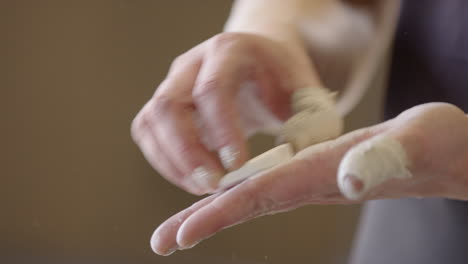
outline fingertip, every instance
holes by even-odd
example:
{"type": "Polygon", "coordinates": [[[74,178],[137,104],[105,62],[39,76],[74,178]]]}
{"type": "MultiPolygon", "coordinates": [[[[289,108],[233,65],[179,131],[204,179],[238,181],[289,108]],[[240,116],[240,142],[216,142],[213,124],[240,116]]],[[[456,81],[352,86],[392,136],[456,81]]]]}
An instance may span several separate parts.
{"type": "Polygon", "coordinates": [[[202,196],[208,194],[206,193],[210,193],[205,189],[200,187],[198,183],[196,183],[191,174],[190,176],[184,177],[181,184],[179,185],[180,187],[181,188],[191,194],[197,196],[202,196]]]}
{"type": "Polygon", "coordinates": [[[192,248],[201,241],[199,240],[191,240],[189,237],[189,232],[187,232],[187,222],[189,221],[187,221],[182,224],[177,233],[176,239],[177,243],[179,246],[179,248],[183,250],[192,248]]]}
{"type": "Polygon", "coordinates": [[[168,256],[175,252],[178,248],[178,245],[169,245],[168,247],[167,243],[164,243],[165,238],[161,235],[163,235],[161,230],[163,229],[163,226],[161,226],[155,230],[150,240],[150,245],[152,250],[157,254],[163,256],[168,256]]]}
{"type": "Polygon", "coordinates": [[[178,230],[176,237],[177,244],[179,245],[179,249],[183,250],[192,248],[198,244],[202,241],[210,237],[216,233],[220,228],[218,224],[218,220],[217,215],[213,213],[214,207],[210,204],[204,207],[200,210],[193,214],[184,221],[178,230]]]}
{"type": "Polygon", "coordinates": [[[225,144],[221,144],[221,146],[218,150],[218,158],[224,169],[226,173],[234,171],[240,168],[245,165],[245,163],[249,160],[250,156],[247,143],[244,138],[237,138],[227,141],[230,143],[225,144]]]}
{"type": "Polygon", "coordinates": [[[162,249],[161,251],[160,240],[160,238],[158,232],[158,230],[155,230],[152,235],[150,241],[150,245],[153,252],[159,255],[161,255],[164,253],[162,249]]]}
{"type": "Polygon", "coordinates": [[[194,194],[199,194],[201,195],[215,192],[218,186],[218,184],[222,176],[222,174],[212,169],[208,169],[207,167],[203,166],[199,166],[193,170],[190,177],[193,182],[197,188],[193,188],[197,192],[194,194]]]}
{"type": "Polygon", "coordinates": [[[409,163],[406,151],[399,141],[392,137],[385,135],[380,135],[364,141],[351,148],[345,155],[340,163],[338,173],[338,185],[340,190],[344,196],[351,200],[357,200],[363,197],[367,193],[387,181],[393,179],[404,179],[412,177],[411,173],[408,168],[409,163]]]}
{"type": "Polygon", "coordinates": [[[239,148],[234,146],[235,145],[228,145],[221,147],[218,153],[219,158],[224,168],[229,171],[233,170],[240,166],[239,161],[240,156],[240,152],[239,148]]]}
{"type": "Polygon", "coordinates": [[[188,208],[174,215],[168,219],[155,230],[150,240],[150,244],[152,249],[155,253],[159,255],[166,256],[171,254],[177,250],[182,249],[177,242],[179,230],[183,228],[181,227],[190,216],[197,211],[213,201],[219,195],[213,195],[195,203],[188,208]]]}

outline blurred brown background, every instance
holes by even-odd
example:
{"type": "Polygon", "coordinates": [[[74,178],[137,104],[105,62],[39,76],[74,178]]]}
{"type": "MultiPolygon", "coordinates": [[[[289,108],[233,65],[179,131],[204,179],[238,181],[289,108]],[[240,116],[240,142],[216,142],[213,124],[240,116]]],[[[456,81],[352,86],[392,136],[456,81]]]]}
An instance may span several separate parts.
{"type": "MultiPolygon", "coordinates": [[[[174,57],[221,30],[232,1],[207,0],[203,1],[166,0],[42,1],[0,0],[0,47],[2,135],[0,199],[0,263],[262,263],[345,263],[358,215],[357,206],[311,206],[288,213],[259,219],[227,230],[191,250],[177,253],[170,257],[158,257],[149,248],[149,238],[155,227],[172,214],[198,200],[167,183],[151,169],[130,139],[129,128],[131,120],[165,75],[169,64],[174,57]]],[[[381,96],[380,90],[372,90],[368,105],[361,105],[348,120],[349,129],[376,122],[380,114],[378,107],[381,96]]],[[[267,141],[261,138],[255,141],[256,149],[264,148],[267,141]]]]}

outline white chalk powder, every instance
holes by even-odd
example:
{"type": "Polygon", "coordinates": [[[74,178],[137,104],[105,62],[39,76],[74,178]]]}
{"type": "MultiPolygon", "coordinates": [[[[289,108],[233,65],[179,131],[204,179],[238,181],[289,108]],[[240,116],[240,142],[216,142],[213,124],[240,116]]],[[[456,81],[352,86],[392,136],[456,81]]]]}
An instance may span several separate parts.
{"type": "Polygon", "coordinates": [[[355,200],[360,198],[371,189],[380,184],[392,178],[408,178],[412,176],[407,167],[409,163],[406,152],[401,144],[397,140],[384,136],[378,136],[361,143],[349,150],[341,161],[338,172],[338,185],[342,193],[349,199],[355,200]]]}

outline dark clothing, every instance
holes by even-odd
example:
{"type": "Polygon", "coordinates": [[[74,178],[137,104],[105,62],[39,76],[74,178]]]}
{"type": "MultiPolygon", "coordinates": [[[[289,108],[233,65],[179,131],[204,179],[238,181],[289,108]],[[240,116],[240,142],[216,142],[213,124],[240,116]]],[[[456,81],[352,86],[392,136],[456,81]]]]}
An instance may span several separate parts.
{"type": "Polygon", "coordinates": [[[454,201],[443,199],[398,199],[367,202],[361,220],[359,233],[353,254],[352,264],[468,264],[468,207],[466,202],[454,201]]]}
{"type": "MultiPolygon", "coordinates": [[[[403,2],[400,20],[396,35],[386,107],[386,118],[392,118],[407,109],[419,104],[430,102],[449,102],[468,112],[468,0],[428,0],[422,1],[408,0],[403,2]]],[[[401,199],[369,202],[365,207],[360,228],[353,255],[353,264],[464,264],[468,263],[468,203],[443,199],[401,199]]]]}
{"type": "Polygon", "coordinates": [[[386,108],[386,118],[392,118],[407,109],[419,104],[430,102],[448,102],[456,105],[466,112],[468,111],[468,0],[433,0],[415,1],[409,0],[403,2],[400,20],[395,39],[393,59],[386,108]]]}

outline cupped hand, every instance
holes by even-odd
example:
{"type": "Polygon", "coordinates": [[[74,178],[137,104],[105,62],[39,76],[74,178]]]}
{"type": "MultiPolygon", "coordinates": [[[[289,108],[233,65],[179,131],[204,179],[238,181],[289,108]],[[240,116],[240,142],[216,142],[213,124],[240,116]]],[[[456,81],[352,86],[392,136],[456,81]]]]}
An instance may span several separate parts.
{"type": "Polygon", "coordinates": [[[404,112],[396,118],[375,126],[355,131],[339,138],[309,147],[296,154],[291,161],[251,178],[228,190],[205,198],[168,219],[155,231],[151,240],[151,245],[156,254],[167,255],[178,249],[186,249],[226,228],[260,216],[291,210],[309,204],[342,204],[358,202],[363,200],[408,197],[443,197],[468,200],[468,121],[468,117],[456,107],[441,103],[432,103],[418,106],[404,112]]]}
{"type": "Polygon", "coordinates": [[[250,158],[246,146],[246,137],[260,130],[275,130],[291,115],[290,96],[297,89],[309,86],[317,86],[319,81],[314,74],[308,58],[298,58],[296,50],[292,51],[288,45],[258,35],[238,33],[223,33],[204,42],[175,59],[166,78],[160,85],[154,95],[138,114],[132,124],[132,136],[149,162],[161,175],[174,184],[194,194],[212,193],[216,190],[218,181],[226,172],[237,168],[250,158]]]}

